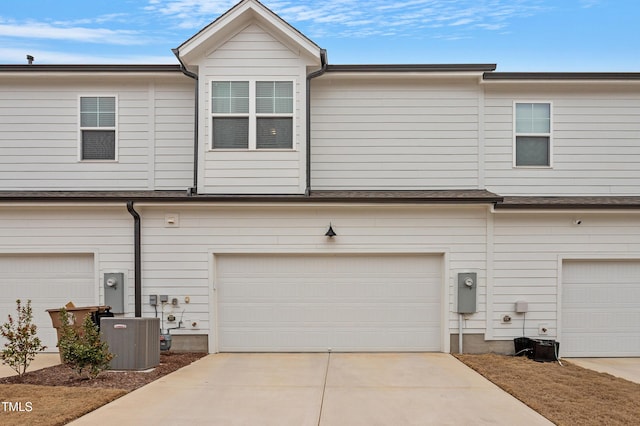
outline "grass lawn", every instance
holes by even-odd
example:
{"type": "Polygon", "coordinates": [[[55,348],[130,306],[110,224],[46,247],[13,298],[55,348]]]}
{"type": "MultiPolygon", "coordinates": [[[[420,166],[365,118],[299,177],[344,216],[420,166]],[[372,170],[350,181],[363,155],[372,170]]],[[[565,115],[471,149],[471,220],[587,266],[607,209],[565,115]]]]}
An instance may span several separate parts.
{"type": "Polygon", "coordinates": [[[640,385],[605,373],[601,373],[579,367],[563,360],[562,366],[555,362],[538,363],[525,357],[518,357],[489,354],[478,355],[462,354],[455,357],[557,425],[629,425],[640,424],[640,385]]]}
{"type": "Polygon", "coordinates": [[[15,426],[19,425],[40,426],[64,425],[68,422],[94,410],[99,407],[127,393],[127,390],[113,389],[92,389],[77,387],[43,386],[16,384],[0,384],[0,400],[13,403],[13,410],[17,408],[23,411],[12,411],[8,406],[0,406],[0,424],[4,426],[15,426]],[[20,406],[16,407],[18,401],[20,406]]]}

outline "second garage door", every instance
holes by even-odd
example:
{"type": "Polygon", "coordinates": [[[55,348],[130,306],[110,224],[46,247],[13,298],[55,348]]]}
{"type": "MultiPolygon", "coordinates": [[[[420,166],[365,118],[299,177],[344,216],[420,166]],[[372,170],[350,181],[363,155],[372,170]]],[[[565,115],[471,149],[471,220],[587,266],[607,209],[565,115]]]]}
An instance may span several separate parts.
{"type": "Polygon", "coordinates": [[[631,357],[640,356],[640,262],[636,261],[566,261],[563,265],[562,296],[562,320],[561,355],[567,357],[631,357]]]}
{"type": "Polygon", "coordinates": [[[16,317],[16,299],[20,299],[25,304],[30,299],[38,336],[47,347],[48,352],[57,351],[56,345],[57,341],[56,330],[52,327],[51,318],[45,309],[56,309],[64,306],[71,301],[77,306],[97,305],[97,288],[94,272],[94,259],[93,254],[0,254],[0,273],[2,277],[0,297],[0,309],[1,317],[0,322],[5,322],[8,313],[16,317]]]}
{"type": "Polygon", "coordinates": [[[349,351],[441,351],[441,321],[442,257],[421,255],[216,255],[216,268],[218,349],[223,352],[349,351]]]}

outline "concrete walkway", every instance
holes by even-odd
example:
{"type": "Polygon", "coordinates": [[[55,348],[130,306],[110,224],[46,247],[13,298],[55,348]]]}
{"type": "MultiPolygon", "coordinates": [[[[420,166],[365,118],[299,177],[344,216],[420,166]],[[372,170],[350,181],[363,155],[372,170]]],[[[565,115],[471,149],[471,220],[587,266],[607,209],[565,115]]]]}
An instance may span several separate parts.
{"type": "MultiPolygon", "coordinates": [[[[38,353],[35,358],[27,368],[27,372],[33,371],[44,368],[60,364],[60,358],[58,353],[38,353]]],[[[17,373],[10,366],[3,364],[0,360],[0,377],[7,377],[17,375],[17,373]]]]}
{"type": "Polygon", "coordinates": [[[276,425],[280,426],[325,425],[477,425],[487,424],[496,425],[551,425],[547,420],[476,373],[448,354],[405,353],[399,354],[214,354],[129,394],[71,423],[75,426],[103,424],[130,425],[178,424],[193,425],[276,425]]]}
{"type": "Polygon", "coordinates": [[[640,383],[640,357],[636,358],[567,358],[566,360],[578,366],[596,371],[610,374],[614,376],[628,380],[636,383],[640,383]]]}

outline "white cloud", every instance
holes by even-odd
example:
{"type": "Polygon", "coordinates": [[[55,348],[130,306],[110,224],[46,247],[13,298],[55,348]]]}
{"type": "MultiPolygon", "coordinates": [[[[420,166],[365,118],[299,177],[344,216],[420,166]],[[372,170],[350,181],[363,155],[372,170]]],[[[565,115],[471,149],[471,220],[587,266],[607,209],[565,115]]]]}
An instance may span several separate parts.
{"type": "Polygon", "coordinates": [[[40,22],[26,22],[24,23],[6,23],[0,24],[0,36],[16,38],[42,39],[75,41],[91,43],[98,43],[122,45],[140,44],[144,44],[145,42],[137,31],[127,30],[116,30],[100,28],[91,28],[75,26],[69,27],[40,22]]]}
{"type": "MultiPolygon", "coordinates": [[[[437,32],[427,36],[434,37],[445,37],[454,35],[447,33],[447,27],[455,27],[456,34],[465,29],[473,30],[478,29],[489,31],[506,28],[512,19],[528,15],[539,11],[545,0],[367,0],[326,0],[321,2],[317,0],[262,0],[263,4],[294,26],[304,26],[303,32],[312,37],[320,34],[338,37],[362,37],[381,34],[401,36],[411,34],[415,37],[415,29],[425,29],[425,24],[429,23],[430,31],[435,31],[437,21],[444,23],[437,32]],[[389,32],[390,26],[394,30],[389,32]]],[[[148,0],[145,10],[172,19],[179,28],[196,30],[213,20],[236,4],[237,0],[148,0]]],[[[592,2],[598,0],[580,0],[586,2],[592,2]]]]}

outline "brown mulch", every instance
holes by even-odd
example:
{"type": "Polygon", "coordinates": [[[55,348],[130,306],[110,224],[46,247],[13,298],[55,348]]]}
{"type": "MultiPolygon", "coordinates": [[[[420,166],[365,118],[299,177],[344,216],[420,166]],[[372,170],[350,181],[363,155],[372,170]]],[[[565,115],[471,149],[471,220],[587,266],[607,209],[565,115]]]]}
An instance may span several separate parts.
{"type": "Polygon", "coordinates": [[[106,371],[100,374],[96,379],[90,380],[80,377],[70,368],[64,365],[59,365],[38,370],[28,372],[21,378],[15,376],[0,378],[0,384],[24,384],[46,386],[80,387],[99,388],[120,389],[128,391],[132,391],[196,361],[206,355],[205,353],[190,353],[162,352],[160,358],[160,364],[150,371],[106,371]]]}
{"type": "Polygon", "coordinates": [[[557,425],[625,425],[640,424],[640,384],[632,382],[604,373],[588,370],[566,361],[562,361],[563,366],[555,362],[540,363],[527,358],[492,354],[475,355],[463,354],[455,357],[557,425]]]}

